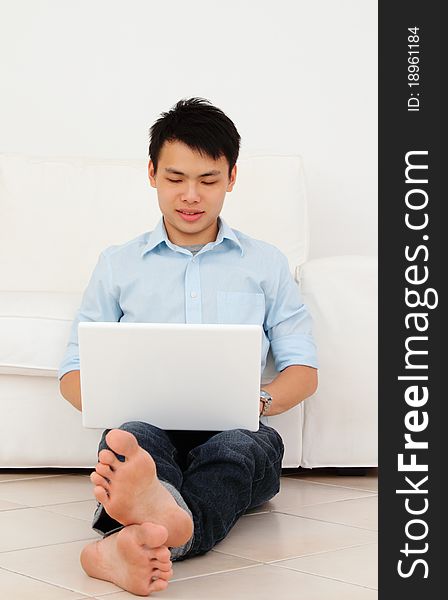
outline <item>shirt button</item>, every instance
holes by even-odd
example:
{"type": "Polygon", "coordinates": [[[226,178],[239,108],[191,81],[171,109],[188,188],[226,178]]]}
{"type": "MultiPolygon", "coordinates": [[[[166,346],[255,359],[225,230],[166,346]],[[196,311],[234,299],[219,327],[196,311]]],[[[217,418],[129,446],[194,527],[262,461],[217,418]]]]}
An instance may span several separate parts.
{"type": "Polygon", "coordinates": [[[193,291],[190,293],[190,295],[192,298],[196,298],[197,296],[197,292],[193,291]]]}

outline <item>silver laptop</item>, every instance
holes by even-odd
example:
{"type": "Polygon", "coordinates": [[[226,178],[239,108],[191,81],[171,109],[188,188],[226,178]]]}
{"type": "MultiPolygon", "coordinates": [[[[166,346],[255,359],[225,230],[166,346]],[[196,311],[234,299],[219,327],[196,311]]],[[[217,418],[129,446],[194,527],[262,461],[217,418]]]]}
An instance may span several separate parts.
{"type": "Polygon", "coordinates": [[[166,430],[200,430],[219,431],[240,428],[256,431],[259,427],[259,407],[261,340],[261,325],[120,323],[100,322],[81,322],[78,329],[79,337],[80,367],[83,425],[89,428],[110,429],[129,421],[144,421],[166,430]]]}

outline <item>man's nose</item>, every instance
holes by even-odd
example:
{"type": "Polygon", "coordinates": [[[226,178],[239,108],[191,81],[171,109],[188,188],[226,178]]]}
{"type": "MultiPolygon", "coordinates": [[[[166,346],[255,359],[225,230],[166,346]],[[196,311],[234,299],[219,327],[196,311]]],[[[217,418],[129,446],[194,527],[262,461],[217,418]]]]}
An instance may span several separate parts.
{"type": "Polygon", "coordinates": [[[192,182],[187,184],[187,187],[184,191],[182,196],[182,200],[192,203],[200,201],[200,198],[198,190],[197,184],[192,182]]]}

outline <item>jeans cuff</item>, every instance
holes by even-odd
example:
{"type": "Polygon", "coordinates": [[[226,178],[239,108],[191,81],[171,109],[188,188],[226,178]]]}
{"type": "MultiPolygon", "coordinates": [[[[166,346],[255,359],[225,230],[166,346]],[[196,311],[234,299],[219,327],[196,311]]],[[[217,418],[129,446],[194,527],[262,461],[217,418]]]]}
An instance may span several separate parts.
{"type": "MultiPolygon", "coordinates": [[[[189,514],[193,522],[194,522],[192,513],[179,491],[170,483],[162,480],[160,482],[170,493],[174,498],[177,504],[189,514]]],[[[170,547],[171,555],[171,560],[174,561],[184,556],[190,549],[193,543],[194,535],[194,531],[191,537],[184,545],[176,547],[170,547]]]]}
{"type": "Polygon", "coordinates": [[[97,502],[97,506],[93,518],[92,525],[92,529],[104,537],[107,537],[119,531],[125,527],[121,524],[113,519],[109,516],[101,503],[97,502]]]}

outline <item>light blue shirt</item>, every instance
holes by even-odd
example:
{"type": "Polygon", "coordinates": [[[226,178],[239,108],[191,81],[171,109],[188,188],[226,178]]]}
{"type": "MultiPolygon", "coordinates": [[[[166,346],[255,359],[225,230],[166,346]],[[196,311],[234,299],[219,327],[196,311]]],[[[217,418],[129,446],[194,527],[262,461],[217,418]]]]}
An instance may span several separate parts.
{"type": "Polygon", "coordinates": [[[195,255],[186,248],[173,244],[168,238],[162,217],[156,228],[124,244],[110,247],[102,252],[83,296],[81,304],[73,323],[69,340],[58,374],[59,379],[66,373],[80,368],[78,343],[78,324],[82,321],[174,323],[203,323],[258,324],[263,326],[261,368],[263,373],[268,352],[271,347],[276,369],[280,372],[290,365],[305,365],[317,368],[316,350],[311,329],[311,319],[301,299],[299,289],[290,272],[287,259],[275,246],[255,239],[229,227],[220,217],[217,239],[207,244],[195,255]]]}

